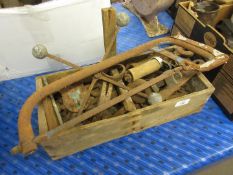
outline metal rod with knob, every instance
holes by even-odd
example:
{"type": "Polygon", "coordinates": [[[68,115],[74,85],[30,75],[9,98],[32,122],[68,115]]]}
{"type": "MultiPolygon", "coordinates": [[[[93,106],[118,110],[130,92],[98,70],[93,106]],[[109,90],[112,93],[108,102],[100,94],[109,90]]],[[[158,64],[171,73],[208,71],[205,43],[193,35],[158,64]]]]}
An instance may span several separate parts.
{"type": "Polygon", "coordinates": [[[32,54],[35,58],[39,59],[43,59],[47,57],[47,58],[52,59],[66,65],[79,70],[83,69],[79,66],[68,61],[64,59],[49,53],[48,52],[47,48],[43,45],[41,44],[37,44],[37,45],[33,47],[32,52],[32,54]]]}

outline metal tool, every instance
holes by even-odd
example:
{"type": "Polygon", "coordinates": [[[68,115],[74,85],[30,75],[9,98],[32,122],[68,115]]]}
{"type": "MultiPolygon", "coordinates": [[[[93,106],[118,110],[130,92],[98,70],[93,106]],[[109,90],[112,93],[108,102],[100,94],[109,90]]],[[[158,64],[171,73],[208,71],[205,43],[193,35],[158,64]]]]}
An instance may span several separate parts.
{"type": "Polygon", "coordinates": [[[81,67],[66,60],[57,56],[50,54],[45,46],[41,44],[37,44],[37,45],[33,47],[32,51],[32,55],[36,58],[39,59],[43,59],[47,57],[47,58],[52,59],[61,63],[69,66],[76,69],[80,70],[81,68],[81,67]]]}

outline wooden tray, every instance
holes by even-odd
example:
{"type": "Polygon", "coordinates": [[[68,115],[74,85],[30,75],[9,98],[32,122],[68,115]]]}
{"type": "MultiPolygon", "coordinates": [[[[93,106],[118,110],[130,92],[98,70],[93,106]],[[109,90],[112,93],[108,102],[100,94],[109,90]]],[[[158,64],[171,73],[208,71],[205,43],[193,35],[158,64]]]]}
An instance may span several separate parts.
{"type": "MultiPolygon", "coordinates": [[[[86,149],[111,140],[134,133],[139,132],[148,128],[155,126],[195,113],[200,111],[213,92],[214,88],[209,81],[205,78],[203,74],[199,74],[195,77],[201,85],[202,89],[196,89],[196,92],[175,98],[137,110],[115,117],[79,126],[74,127],[51,138],[46,141],[42,141],[41,144],[52,159],[59,159],[63,157],[86,149]]],[[[64,123],[61,121],[57,115],[57,109],[53,102],[53,97],[51,96],[43,100],[38,109],[38,122],[40,135],[64,123]]],[[[67,71],[63,72],[60,72],[53,74],[41,76],[36,78],[36,87],[39,89],[44,86],[42,79],[45,78],[50,82],[51,82],[72,72],[73,71],[67,71]]]]}

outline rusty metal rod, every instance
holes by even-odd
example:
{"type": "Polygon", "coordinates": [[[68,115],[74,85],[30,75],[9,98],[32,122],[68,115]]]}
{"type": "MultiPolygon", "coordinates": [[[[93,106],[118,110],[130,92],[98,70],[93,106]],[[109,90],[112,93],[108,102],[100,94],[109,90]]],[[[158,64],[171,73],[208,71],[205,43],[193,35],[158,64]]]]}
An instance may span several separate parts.
{"type": "Polygon", "coordinates": [[[47,47],[41,44],[38,44],[34,46],[32,50],[32,54],[35,58],[39,59],[43,59],[47,57],[48,58],[56,61],[69,66],[78,70],[79,70],[83,69],[81,67],[77,65],[72,63],[73,62],[67,61],[68,60],[62,58],[49,53],[48,52],[47,48],[45,48],[47,47]]]}
{"type": "Polygon", "coordinates": [[[75,64],[73,64],[73,63],[66,60],[62,58],[48,53],[47,57],[54,60],[66,65],[71,66],[69,67],[79,70],[83,69],[81,67],[75,64]]]}

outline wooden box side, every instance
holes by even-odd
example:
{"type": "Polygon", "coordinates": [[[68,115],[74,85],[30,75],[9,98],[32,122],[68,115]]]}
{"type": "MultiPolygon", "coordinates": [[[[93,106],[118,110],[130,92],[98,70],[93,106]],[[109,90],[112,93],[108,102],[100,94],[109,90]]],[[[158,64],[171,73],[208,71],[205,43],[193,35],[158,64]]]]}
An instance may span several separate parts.
{"type": "MultiPolygon", "coordinates": [[[[54,109],[52,99],[48,96],[38,104],[38,121],[39,133],[42,134],[46,132],[59,126],[59,121],[58,121],[56,113],[54,109]]],[[[36,88],[37,90],[43,87],[44,86],[43,83],[42,76],[40,76],[36,78],[36,88]]]]}
{"type": "Polygon", "coordinates": [[[216,91],[214,93],[215,98],[217,98],[220,103],[220,104],[224,104],[224,108],[227,113],[231,115],[232,118],[233,116],[233,104],[232,106],[233,98],[233,80],[227,73],[222,70],[217,76],[213,82],[214,86],[216,87],[216,91]]]}
{"type": "Polygon", "coordinates": [[[207,88],[203,90],[186,95],[182,97],[176,98],[157,104],[153,105],[116,117],[99,121],[85,125],[73,128],[53,137],[47,141],[42,142],[41,144],[52,158],[53,159],[58,159],[63,157],[86,149],[111,140],[137,132],[138,132],[153,126],[157,126],[162,124],[185,116],[196,112],[200,111],[202,107],[208,99],[214,90],[213,86],[209,82],[201,73],[198,77],[204,84],[207,88]],[[181,105],[176,107],[177,103],[182,103],[182,101],[187,101],[187,99],[190,99],[186,105],[181,105]]]}
{"type": "MultiPolygon", "coordinates": [[[[48,130],[48,126],[45,114],[45,110],[43,106],[43,102],[42,102],[38,104],[38,122],[39,134],[43,134],[47,132],[48,130]]],[[[36,80],[36,89],[38,90],[43,87],[42,79],[39,77],[37,77],[36,80]]]]}
{"type": "MultiPolygon", "coordinates": [[[[192,32],[197,20],[191,12],[186,9],[189,7],[190,2],[180,2],[179,5],[176,17],[175,16],[175,21],[174,25],[181,31],[181,33],[188,37],[190,37],[192,33],[192,32]]],[[[175,29],[175,28],[173,28],[172,31],[173,34],[175,29]]]]}

